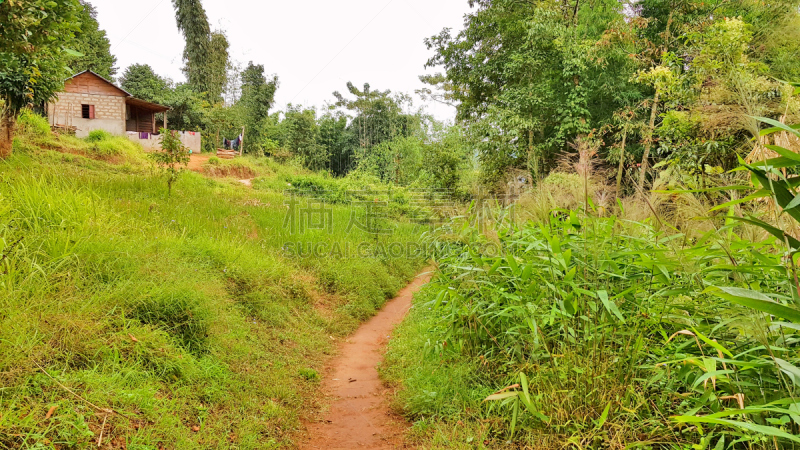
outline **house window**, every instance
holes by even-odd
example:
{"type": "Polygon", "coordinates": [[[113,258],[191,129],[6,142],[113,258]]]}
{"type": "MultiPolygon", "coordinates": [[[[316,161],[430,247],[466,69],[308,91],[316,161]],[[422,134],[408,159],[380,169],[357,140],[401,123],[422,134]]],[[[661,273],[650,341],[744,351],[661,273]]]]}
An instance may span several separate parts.
{"type": "Polygon", "coordinates": [[[95,106],[93,105],[87,105],[83,104],[85,105],[81,105],[82,109],[82,118],[85,119],[95,119],[95,106]]]}

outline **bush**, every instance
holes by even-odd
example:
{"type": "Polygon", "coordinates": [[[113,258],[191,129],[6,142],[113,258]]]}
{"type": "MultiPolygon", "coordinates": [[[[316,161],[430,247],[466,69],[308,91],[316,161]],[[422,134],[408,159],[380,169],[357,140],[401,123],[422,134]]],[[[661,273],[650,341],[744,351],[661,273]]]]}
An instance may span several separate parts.
{"type": "Polygon", "coordinates": [[[51,135],[50,126],[47,119],[35,113],[29,109],[24,109],[18,119],[17,125],[20,134],[36,137],[46,137],[51,135]]]}
{"type": "Polygon", "coordinates": [[[214,157],[209,158],[208,163],[208,164],[213,165],[220,165],[221,161],[219,158],[214,156],[214,157]]]}
{"type": "MultiPolygon", "coordinates": [[[[97,156],[104,157],[118,156],[123,154],[132,155],[141,151],[141,147],[137,144],[122,136],[113,136],[109,134],[106,138],[93,143],[89,150],[97,156]]],[[[98,132],[103,130],[94,130],[98,132]]]]}
{"type": "Polygon", "coordinates": [[[203,298],[195,291],[188,289],[177,289],[172,291],[168,290],[161,290],[137,301],[132,308],[131,315],[142,323],[159,327],[177,339],[182,346],[192,353],[201,353],[205,351],[209,328],[209,312],[202,306],[203,298]]]}
{"type": "Polygon", "coordinates": [[[96,130],[92,130],[89,134],[85,139],[88,142],[93,143],[110,140],[113,137],[112,134],[105,130],[100,129],[96,130]]]}

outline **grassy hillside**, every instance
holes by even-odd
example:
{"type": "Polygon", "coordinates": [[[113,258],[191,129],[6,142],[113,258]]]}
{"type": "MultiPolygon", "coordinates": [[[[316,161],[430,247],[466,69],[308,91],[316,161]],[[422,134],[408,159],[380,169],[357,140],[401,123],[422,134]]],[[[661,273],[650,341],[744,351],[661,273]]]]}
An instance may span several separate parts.
{"type": "MultiPolygon", "coordinates": [[[[25,115],[12,157],[0,165],[0,448],[96,448],[102,435],[102,448],[152,449],[167,448],[272,448],[291,445],[302,415],[318,406],[315,396],[321,363],[339,340],[404,285],[421,265],[421,260],[383,257],[336,258],[326,254],[293,256],[283,249],[288,241],[341,243],[377,242],[375,237],[357,229],[347,233],[351,209],[334,206],[332,230],[308,230],[301,236],[292,236],[284,225],[287,209],[283,192],[290,178],[304,174],[264,159],[239,162],[257,176],[252,189],[225,175],[240,175],[239,169],[210,171],[217,178],[185,173],[168,198],[165,181],[136,146],[123,139],[95,135],[93,141],[53,136],[38,117],[25,115]]],[[[413,225],[406,223],[380,242],[415,240],[413,225]]]]}

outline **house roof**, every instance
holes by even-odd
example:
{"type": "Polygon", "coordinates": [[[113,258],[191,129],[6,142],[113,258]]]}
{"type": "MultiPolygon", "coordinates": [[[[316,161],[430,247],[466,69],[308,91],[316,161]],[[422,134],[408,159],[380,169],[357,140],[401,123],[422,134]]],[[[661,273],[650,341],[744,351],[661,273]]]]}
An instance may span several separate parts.
{"type": "Polygon", "coordinates": [[[149,102],[133,97],[126,98],[126,103],[130,105],[136,106],[140,108],[146,109],[158,113],[169,111],[171,108],[169,107],[149,102]]]}
{"type": "Polygon", "coordinates": [[[110,86],[125,94],[126,98],[126,103],[156,112],[165,112],[172,109],[169,107],[135,98],[132,94],[117,86],[109,80],[90,70],[85,70],[70,77],[64,81],[68,81],[84,74],[90,74],[98,78],[106,83],[110,86]]]}

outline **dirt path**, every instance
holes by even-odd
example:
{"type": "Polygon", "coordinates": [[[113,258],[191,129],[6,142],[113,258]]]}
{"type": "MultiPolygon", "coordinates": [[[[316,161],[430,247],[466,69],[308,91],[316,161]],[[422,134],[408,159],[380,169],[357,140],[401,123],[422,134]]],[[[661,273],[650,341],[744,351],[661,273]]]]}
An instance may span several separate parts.
{"type": "Polygon", "coordinates": [[[190,160],[187,167],[190,170],[197,172],[202,172],[202,166],[209,160],[212,155],[208,153],[205,154],[201,153],[192,153],[190,156],[190,160]]]}
{"type": "Polygon", "coordinates": [[[330,450],[339,449],[391,449],[403,447],[402,440],[405,424],[401,419],[392,416],[384,395],[386,390],[379,378],[376,367],[383,358],[383,350],[394,327],[401,322],[411,307],[412,295],[431,279],[431,273],[426,271],[400,292],[396,298],[387,303],[383,310],[362,326],[340,347],[338,356],[334,359],[323,383],[323,389],[334,396],[334,401],[323,422],[311,424],[308,428],[309,440],[300,444],[302,450],[320,449],[330,450]]]}

